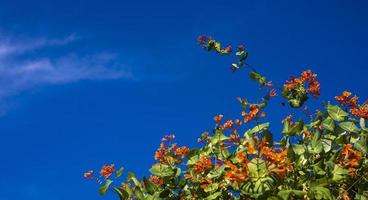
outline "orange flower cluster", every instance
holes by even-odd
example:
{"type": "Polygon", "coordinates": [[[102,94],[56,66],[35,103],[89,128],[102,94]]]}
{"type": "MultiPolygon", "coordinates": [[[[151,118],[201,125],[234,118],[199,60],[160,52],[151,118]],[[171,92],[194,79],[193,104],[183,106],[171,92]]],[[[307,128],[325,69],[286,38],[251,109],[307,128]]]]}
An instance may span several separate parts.
{"type": "Polygon", "coordinates": [[[358,97],[355,95],[352,97],[351,98],[352,93],[348,91],[344,91],[341,96],[335,96],[335,99],[342,105],[348,107],[350,107],[350,111],[353,115],[366,119],[368,119],[368,102],[366,102],[362,105],[359,106],[357,102],[358,97]]]}
{"type": "Polygon", "coordinates": [[[341,105],[346,106],[350,106],[357,107],[358,105],[357,106],[357,101],[358,97],[357,96],[351,97],[350,97],[352,93],[348,91],[344,91],[341,96],[335,96],[335,98],[341,105]]]}
{"type": "Polygon", "coordinates": [[[338,157],[338,162],[344,166],[344,167],[348,168],[350,177],[351,176],[355,176],[356,174],[356,168],[359,164],[359,162],[362,158],[362,156],[360,152],[354,149],[353,148],[352,144],[345,144],[341,152],[341,154],[339,158],[338,157]]]}
{"type": "Polygon", "coordinates": [[[244,116],[244,122],[248,122],[252,120],[257,119],[259,115],[260,114],[260,117],[265,117],[265,113],[264,112],[260,112],[261,108],[256,104],[251,104],[249,108],[249,112],[248,112],[243,111],[242,114],[243,118],[244,116]]]}
{"type": "Polygon", "coordinates": [[[368,104],[366,101],[366,103],[358,107],[354,107],[350,109],[351,113],[356,116],[366,119],[368,119],[368,104]]]}
{"type": "Polygon", "coordinates": [[[281,149],[271,148],[267,146],[260,145],[262,149],[261,150],[262,154],[266,161],[267,161],[272,165],[269,165],[269,169],[272,173],[273,172],[279,176],[283,176],[287,174],[292,168],[291,163],[288,161],[287,156],[287,151],[289,151],[285,148],[281,149]]]}
{"type": "Polygon", "coordinates": [[[200,174],[208,170],[212,167],[212,163],[211,159],[210,159],[206,157],[201,157],[194,165],[194,169],[195,173],[200,174]]]}
{"type": "Polygon", "coordinates": [[[159,162],[163,163],[167,160],[165,158],[166,156],[167,148],[165,144],[163,143],[161,143],[159,148],[156,151],[154,157],[154,159],[159,161],[159,162]]]}
{"type": "Polygon", "coordinates": [[[233,128],[233,124],[234,124],[232,120],[229,120],[225,122],[222,126],[223,129],[229,129],[233,128]]]}
{"type": "Polygon", "coordinates": [[[180,163],[182,159],[189,155],[190,149],[185,146],[178,147],[176,143],[174,143],[169,146],[166,145],[170,144],[175,137],[176,136],[172,134],[168,136],[165,136],[161,141],[160,146],[156,151],[154,157],[154,159],[159,161],[160,163],[171,164],[176,163],[180,163]]]}
{"type": "Polygon", "coordinates": [[[164,182],[165,181],[161,178],[157,176],[153,175],[154,176],[151,175],[149,179],[153,184],[161,186],[159,185],[162,185],[164,182]]]}
{"type": "Polygon", "coordinates": [[[227,180],[229,180],[231,182],[242,183],[246,181],[248,177],[248,170],[247,165],[248,161],[246,157],[245,152],[240,152],[237,154],[237,158],[242,166],[239,167],[231,162],[232,161],[226,161],[224,162],[230,169],[226,171],[224,178],[227,180]]]}
{"type": "Polygon", "coordinates": [[[108,179],[112,174],[113,172],[114,174],[115,168],[114,164],[110,164],[112,165],[104,165],[100,171],[100,175],[104,177],[106,179],[108,179]]]}
{"type": "Polygon", "coordinates": [[[245,147],[246,145],[247,150],[246,148],[247,154],[249,154],[250,155],[258,153],[257,152],[254,144],[249,142],[246,142],[245,147]]]}
{"type": "Polygon", "coordinates": [[[190,149],[185,146],[181,146],[183,147],[176,148],[175,151],[175,155],[180,157],[183,158],[189,155],[190,149]]]}
{"type": "Polygon", "coordinates": [[[302,72],[300,77],[295,78],[295,77],[290,79],[284,84],[284,88],[289,91],[295,90],[298,87],[306,83],[308,84],[307,89],[308,92],[314,96],[319,96],[320,94],[320,83],[319,83],[316,78],[318,76],[311,71],[312,70],[308,70],[302,72]]]}

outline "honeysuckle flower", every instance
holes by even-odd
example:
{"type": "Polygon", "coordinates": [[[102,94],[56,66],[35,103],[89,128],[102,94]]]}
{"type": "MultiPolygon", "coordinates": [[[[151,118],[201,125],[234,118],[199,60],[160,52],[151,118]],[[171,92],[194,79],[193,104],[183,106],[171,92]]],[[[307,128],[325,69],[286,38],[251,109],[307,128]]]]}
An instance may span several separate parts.
{"type": "Polygon", "coordinates": [[[212,168],[212,163],[211,159],[210,159],[206,157],[202,156],[194,165],[194,169],[195,173],[200,174],[205,171],[210,170],[208,169],[212,168]]]}
{"type": "Polygon", "coordinates": [[[178,156],[182,157],[183,158],[189,155],[190,149],[185,146],[184,146],[177,148],[175,151],[175,155],[178,156]]]}
{"type": "Polygon", "coordinates": [[[352,107],[350,110],[350,111],[352,114],[361,118],[368,119],[368,104],[366,103],[358,107],[352,107]]]}
{"type": "Polygon", "coordinates": [[[104,177],[106,179],[108,179],[111,175],[111,174],[115,172],[115,168],[114,164],[110,164],[112,165],[104,165],[100,171],[100,175],[104,177]]]}
{"type": "Polygon", "coordinates": [[[350,97],[352,93],[346,90],[344,91],[343,91],[342,95],[338,96],[335,96],[335,98],[341,105],[346,106],[351,106],[356,107],[357,105],[357,101],[358,97],[357,96],[351,97],[350,97]]]}
{"type": "Polygon", "coordinates": [[[355,176],[356,174],[356,168],[359,164],[359,163],[362,158],[362,154],[358,151],[354,149],[352,144],[348,143],[343,146],[340,157],[338,158],[338,162],[348,169],[349,171],[349,175],[351,176],[355,176]]]}
{"type": "Polygon", "coordinates": [[[233,127],[233,121],[231,120],[229,120],[225,122],[222,126],[223,129],[228,129],[233,127]]]}

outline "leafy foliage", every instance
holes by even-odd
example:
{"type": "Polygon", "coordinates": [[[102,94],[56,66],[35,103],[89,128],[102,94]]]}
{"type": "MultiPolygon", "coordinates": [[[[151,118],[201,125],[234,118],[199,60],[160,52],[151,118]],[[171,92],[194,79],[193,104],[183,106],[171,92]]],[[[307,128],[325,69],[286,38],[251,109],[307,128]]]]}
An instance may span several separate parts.
{"type": "MultiPolygon", "coordinates": [[[[271,122],[261,123],[265,116],[264,109],[280,88],[275,86],[246,62],[248,55],[244,46],[240,45],[235,53],[237,62],[230,65],[234,71],[247,66],[250,70],[250,79],[257,81],[262,92],[266,93],[258,103],[250,103],[245,99],[238,97],[242,109],[241,117],[233,120],[223,121],[223,115],[214,116],[215,126],[212,133],[204,132],[198,140],[203,146],[197,149],[190,149],[173,143],[174,135],[165,136],[155,154],[156,163],[149,170],[152,175],[148,178],[144,177],[141,181],[132,173],[128,173],[127,178],[121,185],[114,186],[113,182],[123,174],[123,168],[116,171],[114,165],[104,165],[100,172],[100,176],[96,175],[90,170],[83,175],[88,179],[94,180],[102,185],[99,191],[102,196],[109,190],[116,193],[121,200],[130,199],[146,199],[150,200],[161,199],[203,199],[207,200],[222,199],[266,199],[270,200],[307,199],[368,199],[368,129],[365,122],[368,117],[368,107],[367,102],[359,106],[356,96],[351,97],[351,93],[346,91],[340,96],[335,97],[340,105],[327,104],[313,114],[306,113],[309,120],[303,120],[302,116],[297,122],[293,122],[293,115],[287,116],[282,122],[283,128],[282,132],[283,138],[278,142],[274,141],[270,128],[271,122]],[[114,180],[109,177],[115,173],[114,180]]],[[[306,102],[310,95],[316,97],[320,94],[320,85],[312,71],[308,70],[301,73],[301,77],[289,79],[284,85],[281,95],[288,101],[291,108],[299,108],[306,102]]],[[[231,56],[232,51],[231,45],[224,48],[218,41],[206,36],[199,36],[198,41],[201,46],[208,51],[213,51],[221,55],[231,56]]]]}

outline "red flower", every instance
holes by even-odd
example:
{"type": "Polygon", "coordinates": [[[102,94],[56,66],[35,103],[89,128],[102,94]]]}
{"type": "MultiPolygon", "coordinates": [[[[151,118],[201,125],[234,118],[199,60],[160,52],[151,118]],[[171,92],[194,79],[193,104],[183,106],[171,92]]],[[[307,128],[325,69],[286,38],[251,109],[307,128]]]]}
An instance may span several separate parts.
{"type": "Polygon", "coordinates": [[[113,174],[115,170],[115,168],[114,164],[110,164],[112,165],[104,165],[101,170],[100,172],[101,176],[102,176],[107,179],[111,176],[112,172],[113,174]]]}

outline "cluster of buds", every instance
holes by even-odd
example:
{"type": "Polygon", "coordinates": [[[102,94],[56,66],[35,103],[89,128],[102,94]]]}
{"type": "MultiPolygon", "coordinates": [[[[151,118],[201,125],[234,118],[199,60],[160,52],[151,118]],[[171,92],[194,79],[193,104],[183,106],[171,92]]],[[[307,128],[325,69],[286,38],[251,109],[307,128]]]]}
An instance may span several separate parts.
{"type": "Polygon", "coordinates": [[[170,135],[164,136],[161,141],[161,143],[159,147],[156,151],[154,157],[154,159],[159,161],[160,163],[171,164],[180,163],[183,159],[189,155],[190,149],[185,146],[178,147],[176,143],[171,143],[175,137],[175,136],[176,135],[172,134],[170,135]]]}

